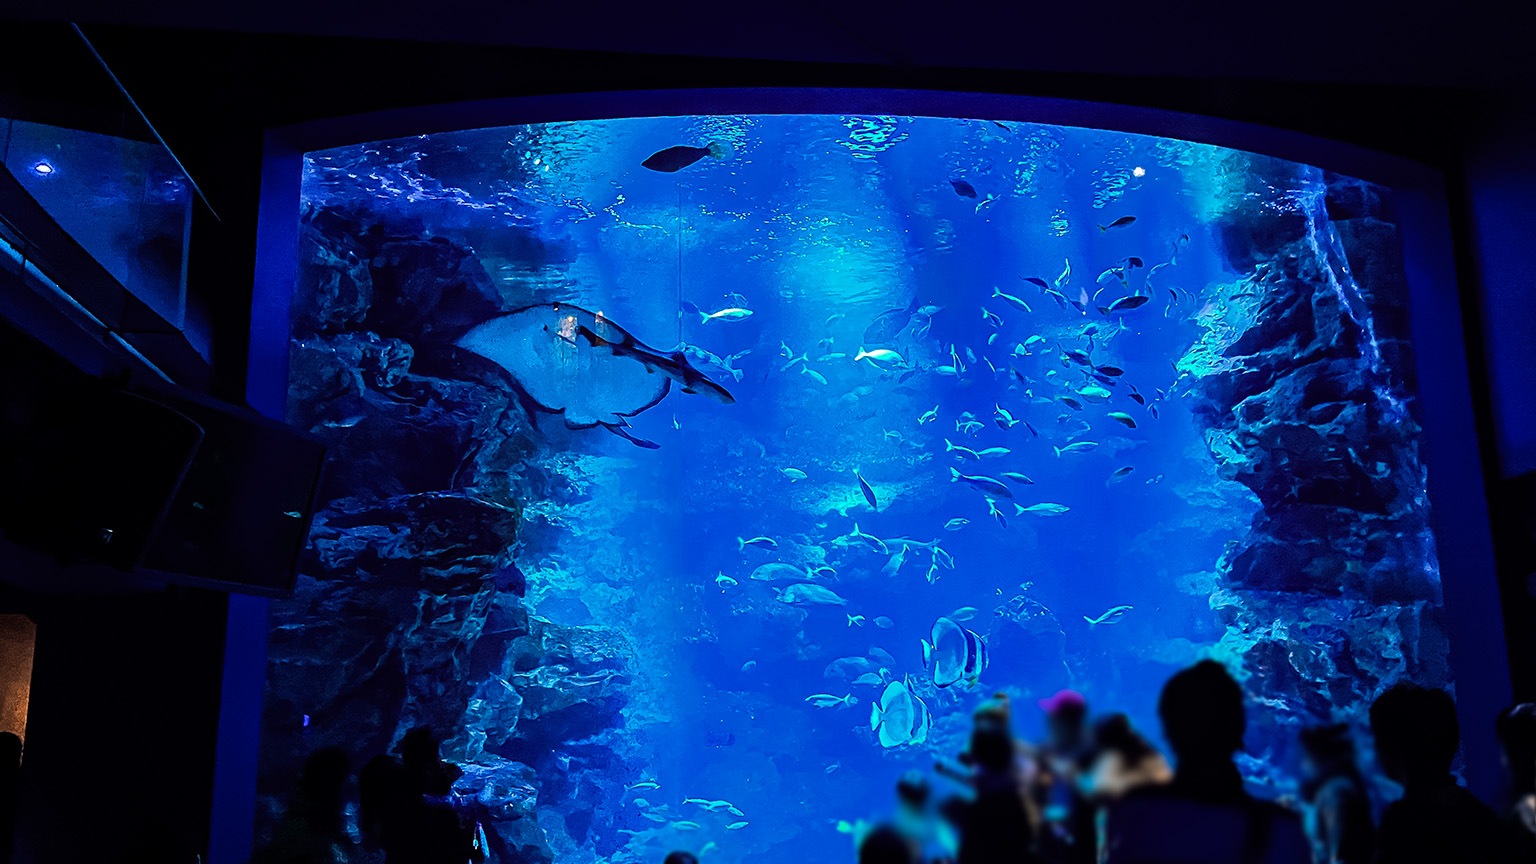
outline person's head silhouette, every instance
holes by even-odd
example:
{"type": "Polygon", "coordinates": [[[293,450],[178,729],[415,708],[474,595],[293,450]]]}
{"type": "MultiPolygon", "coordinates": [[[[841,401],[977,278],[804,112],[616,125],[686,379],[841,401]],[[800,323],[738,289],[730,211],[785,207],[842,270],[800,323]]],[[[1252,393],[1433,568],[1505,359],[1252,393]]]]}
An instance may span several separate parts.
{"type": "Polygon", "coordinates": [[[1205,761],[1230,760],[1233,754],[1242,748],[1246,721],[1242,689],[1221,664],[1212,660],[1203,660],[1173,676],[1164,687],[1158,705],[1158,711],[1168,743],[1180,761],[1193,760],[1205,761]]]}
{"type": "Polygon", "coordinates": [[[1096,752],[1115,752],[1128,763],[1134,763],[1155,752],[1151,744],[1131,726],[1128,716],[1122,713],[1114,713],[1102,718],[1094,724],[1091,737],[1096,752]]]}
{"type": "Polygon", "coordinates": [[[1070,754],[1080,750],[1084,743],[1088,713],[1088,706],[1084,697],[1075,690],[1065,689],[1037,703],[1045,713],[1050,745],[1058,751],[1070,754]]]}
{"type": "Polygon", "coordinates": [[[1014,741],[1007,731],[988,725],[975,727],[972,733],[968,755],[975,766],[982,770],[992,772],[1004,772],[1011,768],[1014,756],[1014,741]]]}
{"type": "Polygon", "coordinates": [[[439,752],[439,743],[429,726],[420,726],[412,729],[403,736],[397,748],[401,756],[405,772],[419,792],[435,796],[447,795],[460,772],[442,761],[439,752]]]}
{"type": "Polygon", "coordinates": [[[1423,687],[1409,683],[1399,683],[1381,694],[1372,705],[1369,714],[1371,731],[1375,741],[1377,758],[1386,774],[1395,781],[1405,785],[1417,781],[1435,781],[1449,777],[1452,762],[1459,747],[1459,726],[1454,701],[1445,691],[1423,687]]]}
{"type": "Polygon", "coordinates": [[[407,768],[413,768],[438,762],[439,756],[438,743],[434,736],[431,728],[427,726],[419,726],[410,730],[403,736],[396,749],[407,768]]]}
{"type": "Polygon", "coordinates": [[[307,801],[316,807],[334,807],[339,810],[343,803],[344,790],[351,773],[349,757],[341,747],[325,747],[312,752],[304,763],[299,783],[299,787],[307,801]]]}
{"type": "Polygon", "coordinates": [[[0,732],[0,771],[9,769],[13,770],[20,765],[23,752],[23,742],[19,736],[11,732],[0,732]]]}
{"type": "Polygon", "coordinates": [[[871,831],[860,844],[858,858],[859,864],[914,864],[917,858],[911,842],[891,826],[882,826],[871,831]]]}
{"type": "Polygon", "coordinates": [[[1303,773],[1308,776],[1328,776],[1353,770],[1355,763],[1355,749],[1347,724],[1335,724],[1324,726],[1309,727],[1301,730],[1299,737],[1304,762],[1303,773]]]}
{"type": "Polygon", "coordinates": [[[697,857],[691,853],[686,851],[678,850],[668,854],[664,860],[663,864],[699,864],[697,857]]]}

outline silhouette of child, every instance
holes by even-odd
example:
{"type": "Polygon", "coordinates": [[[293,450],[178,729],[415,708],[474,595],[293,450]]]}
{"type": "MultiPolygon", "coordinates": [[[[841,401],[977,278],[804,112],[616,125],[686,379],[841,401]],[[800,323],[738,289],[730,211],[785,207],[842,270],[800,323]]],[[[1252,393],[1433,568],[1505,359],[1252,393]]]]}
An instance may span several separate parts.
{"type": "Polygon", "coordinates": [[[1356,761],[1355,749],[1346,724],[1304,729],[1300,737],[1303,753],[1301,792],[1308,804],[1307,827],[1313,842],[1315,859],[1330,864],[1369,864],[1374,854],[1374,831],[1367,792],[1356,761]]]}

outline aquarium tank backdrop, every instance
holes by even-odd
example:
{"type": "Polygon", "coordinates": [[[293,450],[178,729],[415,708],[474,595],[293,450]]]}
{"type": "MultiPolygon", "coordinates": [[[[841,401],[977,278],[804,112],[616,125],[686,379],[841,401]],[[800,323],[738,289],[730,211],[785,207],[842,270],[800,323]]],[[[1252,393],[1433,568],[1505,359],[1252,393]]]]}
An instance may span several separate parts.
{"type": "Polygon", "coordinates": [[[978,119],[816,115],[662,117],[480,128],[310,152],[304,159],[298,276],[292,299],[287,419],[330,443],[328,471],[295,593],[274,603],[261,785],[268,829],[310,749],[342,744],[360,765],[421,724],[435,730],[499,862],[656,862],[671,848],[703,849],[706,862],[833,860],[851,848],[847,824],[889,813],[896,776],[964,750],[973,709],[997,690],[1009,694],[1020,734],[1040,734],[1039,700],[1070,686],[1097,711],[1121,710],[1157,741],[1156,696],[1170,673],[1203,657],[1227,663],[1252,701],[1243,770],[1257,791],[1282,793],[1300,726],[1362,719],[1364,706],[1396,679],[1451,686],[1439,580],[1420,453],[1404,272],[1391,190],[1297,163],[1196,143],[1121,133],[978,119]]]}

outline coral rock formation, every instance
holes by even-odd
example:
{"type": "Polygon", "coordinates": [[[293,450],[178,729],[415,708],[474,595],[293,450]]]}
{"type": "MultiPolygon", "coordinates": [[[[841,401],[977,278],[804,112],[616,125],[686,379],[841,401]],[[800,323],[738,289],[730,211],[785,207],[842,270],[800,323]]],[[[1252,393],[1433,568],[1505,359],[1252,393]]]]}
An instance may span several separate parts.
{"type": "MultiPolygon", "coordinates": [[[[1364,707],[1383,688],[1403,676],[1430,685],[1449,685],[1440,612],[1441,596],[1413,410],[1402,260],[1385,190],[1298,167],[1300,192],[1290,212],[1239,210],[1218,224],[1228,262],[1245,278],[1229,292],[1252,294],[1258,311],[1228,329],[1212,329],[1202,351],[1221,362],[1186,366],[1196,377],[1197,415],[1221,473],[1251,489],[1263,505],[1246,536],[1230,546],[1218,569],[1227,589],[1211,599],[1230,623],[1222,645],[1247,677],[1247,690],[1268,706],[1258,722],[1285,727],[1341,719],[1361,720],[1364,707]]],[[[1264,730],[1264,740],[1291,741],[1282,730],[1264,730]]]]}

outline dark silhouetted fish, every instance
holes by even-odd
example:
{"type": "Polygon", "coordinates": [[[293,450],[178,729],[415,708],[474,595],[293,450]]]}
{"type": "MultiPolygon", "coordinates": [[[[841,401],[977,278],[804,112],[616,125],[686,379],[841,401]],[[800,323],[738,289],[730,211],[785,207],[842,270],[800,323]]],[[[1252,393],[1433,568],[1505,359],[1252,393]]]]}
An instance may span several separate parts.
{"type": "Polygon", "coordinates": [[[693,164],[706,157],[721,159],[728,158],[732,152],[731,146],[720,142],[714,142],[704,147],[675,146],[656,152],[642,162],[642,166],[654,171],[669,173],[676,172],[693,164]]]}
{"type": "Polygon", "coordinates": [[[1121,298],[1110,305],[1107,310],[1107,314],[1123,314],[1133,310],[1139,308],[1149,302],[1151,298],[1145,295],[1134,295],[1127,297],[1121,298]]]}
{"type": "Polygon", "coordinates": [[[1112,229],[1118,228],[1127,227],[1135,223],[1137,217],[1133,216],[1123,216],[1106,225],[1097,226],[1102,233],[1112,229]]]}
{"type": "Polygon", "coordinates": [[[888,310],[877,316],[864,333],[865,344],[882,344],[894,341],[899,334],[903,332],[916,316],[920,314],[921,301],[914,297],[908,307],[888,310]]]}
{"type": "Polygon", "coordinates": [[[858,470],[855,470],[855,474],[862,492],[867,501],[874,510],[878,511],[878,506],[875,494],[870,486],[864,479],[858,470]]]}
{"type": "Polygon", "coordinates": [[[966,181],[950,179],[950,182],[956,193],[963,197],[974,199],[978,197],[976,191],[973,186],[966,181]]]}

